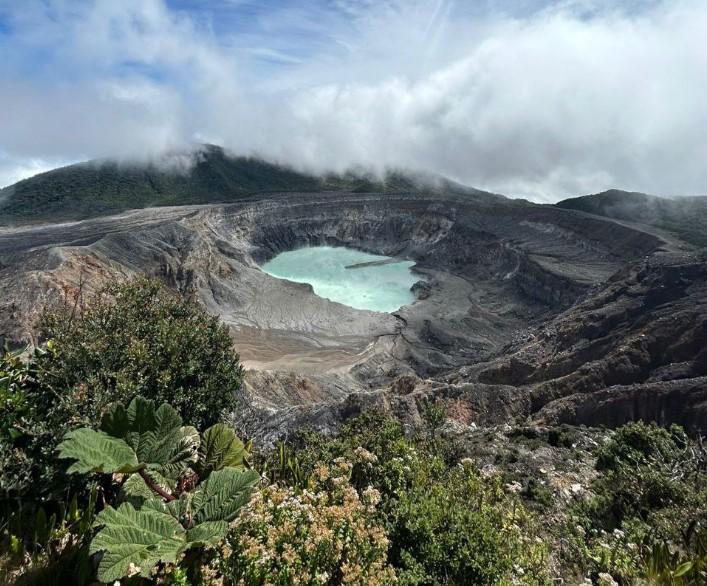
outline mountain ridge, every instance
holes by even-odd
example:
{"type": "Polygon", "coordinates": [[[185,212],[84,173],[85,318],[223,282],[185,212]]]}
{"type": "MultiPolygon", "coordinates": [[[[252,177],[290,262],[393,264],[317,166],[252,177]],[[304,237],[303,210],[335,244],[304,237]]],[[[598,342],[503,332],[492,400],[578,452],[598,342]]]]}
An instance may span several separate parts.
{"type": "Polygon", "coordinates": [[[390,170],[381,178],[368,173],[351,171],[341,174],[331,173],[319,176],[253,157],[236,157],[217,145],[202,145],[199,149],[177,159],[178,165],[156,162],[138,163],[119,162],[107,159],[84,162],[52,170],[21,181],[0,190],[0,225],[31,223],[37,221],[55,221],[78,220],[149,207],[219,203],[229,203],[260,193],[322,192],[387,193],[442,190],[446,192],[467,193],[492,197],[503,197],[458,184],[446,179],[390,170]]]}
{"type": "MultiPolygon", "coordinates": [[[[236,156],[219,146],[205,144],[190,152],[173,152],[156,161],[142,162],[124,162],[107,159],[87,161],[45,172],[0,189],[0,226],[53,222],[74,221],[152,207],[232,203],[256,196],[292,193],[440,193],[477,196],[493,201],[522,204],[527,200],[510,200],[504,196],[466,186],[441,177],[406,171],[392,170],[379,177],[363,170],[317,175],[254,157],[236,156]]],[[[707,247],[707,196],[666,198],[633,191],[611,189],[598,193],[565,199],[550,206],[621,221],[627,221],[659,229],[697,247],[707,247]]]]}
{"type": "Polygon", "coordinates": [[[583,212],[616,220],[627,221],[652,226],[666,231],[697,247],[707,247],[707,196],[681,196],[672,198],[662,197],[643,193],[612,189],[600,193],[571,198],[560,201],[555,206],[565,209],[583,212]]]}

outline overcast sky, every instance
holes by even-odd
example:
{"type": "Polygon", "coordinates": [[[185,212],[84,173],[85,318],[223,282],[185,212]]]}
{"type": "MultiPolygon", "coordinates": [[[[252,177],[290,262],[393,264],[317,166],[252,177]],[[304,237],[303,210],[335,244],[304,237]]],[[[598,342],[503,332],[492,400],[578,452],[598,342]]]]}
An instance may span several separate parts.
{"type": "Polygon", "coordinates": [[[661,194],[707,194],[707,0],[44,0],[0,0],[0,186],[61,164],[98,157],[145,158],[203,141],[221,144],[239,154],[255,154],[308,170],[341,170],[354,166],[407,168],[441,174],[476,187],[541,202],[617,187],[661,194]]]}

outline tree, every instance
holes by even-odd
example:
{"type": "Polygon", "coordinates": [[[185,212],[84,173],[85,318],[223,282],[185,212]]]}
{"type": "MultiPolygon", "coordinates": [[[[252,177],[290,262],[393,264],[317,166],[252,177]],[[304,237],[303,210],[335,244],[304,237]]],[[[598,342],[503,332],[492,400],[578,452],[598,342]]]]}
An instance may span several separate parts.
{"type": "Polygon", "coordinates": [[[57,351],[46,355],[40,364],[40,385],[55,391],[58,401],[50,393],[45,396],[56,405],[70,397],[70,417],[94,417],[114,401],[128,402],[139,394],[149,399],[171,404],[187,422],[200,428],[216,422],[224,411],[235,406],[244,373],[227,330],[215,317],[209,316],[195,303],[172,294],[157,281],[139,277],[132,281],[108,286],[86,301],[45,311],[40,321],[40,336],[54,341],[57,351]]]}

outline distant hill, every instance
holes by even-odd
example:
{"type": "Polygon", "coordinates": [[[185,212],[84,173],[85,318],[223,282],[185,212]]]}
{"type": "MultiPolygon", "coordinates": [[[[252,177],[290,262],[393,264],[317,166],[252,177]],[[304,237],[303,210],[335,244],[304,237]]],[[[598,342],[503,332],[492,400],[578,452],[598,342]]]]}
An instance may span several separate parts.
{"type": "MultiPolygon", "coordinates": [[[[213,145],[203,145],[198,151],[180,157],[190,163],[181,170],[167,159],[165,163],[128,164],[111,161],[92,161],[56,169],[19,182],[0,191],[0,224],[71,220],[110,214],[129,209],[160,206],[232,202],[254,194],[272,192],[304,192],[323,191],[386,192],[416,191],[421,188],[418,180],[405,174],[390,172],[382,180],[365,174],[349,173],[338,175],[314,176],[253,158],[231,156],[221,148],[213,145]]],[[[445,190],[482,193],[445,180],[442,185],[445,190]]]]}
{"type": "Polygon", "coordinates": [[[616,190],[610,190],[602,193],[563,200],[555,205],[562,208],[581,211],[614,219],[634,222],[656,227],[673,234],[689,243],[702,247],[707,246],[707,196],[664,198],[641,193],[616,190]]]}

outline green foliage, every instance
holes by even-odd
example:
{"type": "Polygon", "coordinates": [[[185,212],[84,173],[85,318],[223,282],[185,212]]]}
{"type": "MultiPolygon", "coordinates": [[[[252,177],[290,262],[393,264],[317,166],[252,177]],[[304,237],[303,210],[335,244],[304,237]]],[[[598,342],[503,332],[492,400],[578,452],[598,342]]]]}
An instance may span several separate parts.
{"type": "Polygon", "coordinates": [[[707,529],[707,458],[701,445],[690,441],[681,428],[674,426],[668,429],[639,422],[623,426],[599,449],[597,463],[599,475],[592,485],[593,497],[571,509],[567,531],[569,547],[566,551],[567,563],[594,576],[604,572],[624,583],[646,580],[656,584],[682,585],[703,584],[707,576],[705,572],[705,553],[707,529]]]}
{"type": "MultiPolygon", "coordinates": [[[[42,335],[49,339],[45,348],[30,353],[2,352],[0,366],[0,571],[31,576],[51,584],[65,563],[80,565],[87,579],[92,574],[88,551],[90,535],[79,531],[78,525],[61,520],[73,501],[93,514],[96,504],[82,474],[89,472],[116,472],[115,478],[99,477],[101,499],[114,504],[117,495],[138,509],[159,490],[170,495],[189,495],[214,471],[243,467],[248,452],[232,431],[221,425],[209,431],[199,460],[199,437],[194,427],[182,426],[180,413],[201,425],[217,419],[222,411],[234,406],[242,372],[226,330],[192,303],[174,297],[154,281],[141,280],[109,287],[92,297],[46,311],[41,321],[42,335]],[[108,406],[119,398],[131,399],[143,390],[154,398],[163,396],[174,400],[177,410],[166,407],[155,410],[145,401],[136,401],[127,408],[108,406]],[[54,452],[60,439],[68,431],[62,455],[77,457],[68,476],[62,469],[54,452]]],[[[222,511],[209,499],[210,506],[229,518],[255,480],[253,472],[242,472],[250,480],[241,492],[243,477],[223,483],[224,489],[238,488],[237,498],[224,499],[222,511]]],[[[203,543],[214,530],[209,521],[197,529],[188,517],[191,510],[187,506],[181,522],[193,536],[188,542],[203,543]]],[[[223,535],[225,520],[217,525],[223,535]]]]}
{"type": "Polygon", "coordinates": [[[34,400],[41,392],[38,380],[41,375],[38,365],[38,361],[45,360],[46,356],[55,352],[55,345],[49,341],[46,350],[36,349],[31,353],[27,349],[10,351],[7,346],[0,352],[0,495],[9,496],[16,496],[24,492],[36,482],[35,458],[42,456],[38,453],[46,442],[36,441],[37,436],[42,435],[45,428],[45,422],[35,409],[34,400]]]}
{"type": "Polygon", "coordinates": [[[25,388],[33,376],[29,366],[21,360],[22,351],[11,352],[6,345],[0,356],[0,443],[11,442],[18,438],[22,433],[18,426],[20,418],[27,412],[28,408],[26,397],[25,388]]]}
{"type": "MultiPolygon", "coordinates": [[[[460,445],[439,433],[445,410],[434,404],[426,405],[426,429],[418,436],[406,435],[400,423],[374,411],[348,421],[335,438],[304,431],[254,460],[233,429],[219,422],[200,433],[189,424],[218,418],[218,411],[203,393],[219,394],[210,360],[231,342],[209,327],[194,338],[206,344],[197,354],[209,355],[194,377],[185,365],[190,356],[170,345],[178,329],[158,322],[172,319],[193,330],[198,320],[192,306],[174,300],[149,281],[118,287],[84,307],[66,308],[45,322],[57,336],[23,362],[18,353],[4,353],[0,365],[0,447],[2,488],[9,491],[0,503],[0,581],[32,584],[87,583],[97,563],[99,580],[169,584],[303,584],[386,583],[394,577],[400,585],[511,584],[547,584],[553,576],[605,585],[642,583],[695,586],[707,581],[707,457],[700,443],[690,440],[681,429],[636,423],[612,432],[596,452],[596,479],[584,491],[568,496],[575,504],[558,506],[557,475],[515,471],[523,483],[502,484],[503,471],[482,474],[460,445]],[[32,479],[53,479],[56,499],[40,502],[41,490],[27,490],[32,479]],[[68,478],[51,471],[57,457],[70,461],[68,478]],[[271,484],[251,495],[260,477],[249,466],[259,467],[271,484]],[[176,402],[155,407],[154,398],[169,395],[176,402]],[[156,344],[167,356],[154,356],[146,341],[156,344]],[[85,474],[98,474],[97,484],[87,486],[85,474]],[[114,397],[126,397],[130,404],[113,403],[114,397]],[[143,384],[151,397],[138,396],[143,384]],[[55,452],[59,432],[65,437],[55,452]]],[[[496,465],[520,468],[529,453],[540,458],[554,446],[572,458],[589,452],[573,447],[581,433],[568,427],[544,431],[528,426],[509,433],[514,459],[496,458],[496,465]]],[[[224,368],[240,382],[240,369],[231,352],[224,368]]],[[[476,439],[487,443],[494,435],[482,434],[476,439]]]]}
{"type": "Polygon", "coordinates": [[[198,488],[194,493],[192,499],[190,517],[195,524],[204,523],[210,521],[229,521],[233,519],[240,508],[247,502],[251,488],[260,477],[255,471],[237,471],[232,468],[225,468],[211,474],[198,488]]]}
{"type": "Polygon", "coordinates": [[[207,315],[194,303],[171,294],[159,282],[141,278],[130,282],[109,286],[86,301],[81,300],[45,313],[40,323],[41,335],[55,341],[58,350],[40,363],[41,382],[61,393],[63,399],[72,410],[71,416],[94,422],[108,403],[116,401],[128,402],[139,394],[153,401],[170,403],[188,423],[200,427],[215,423],[224,411],[234,407],[242,379],[242,370],[227,331],[216,319],[207,315]]]}
{"type": "Polygon", "coordinates": [[[182,425],[182,419],[173,407],[165,403],[155,410],[153,403],[141,397],[135,397],[126,409],[122,404],[113,405],[105,415],[101,424],[101,429],[113,437],[122,439],[134,452],[139,462],[144,463],[147,470],[153,470],[164,476],[177,476],[187,464],[197,461],[200,443],[198,431],[194,427],[182,425]]]}
{"type": "Polygon", "coordinates": [[[291,446],[281,440],[277,443],[276,448],[271,454],[260,463],[263,473],[269,480],[270,484],[281,483],[303,489],[311,488],[312,481],[311,468],[307,470],[291,446]]]}
{"type": "Polygon", "coordinates": [[[641,558],[643,574],[647,579],[654,583],[675,586],[695,586],[703,584],[707,581],[707,528],[702,527],[687,536],[683,548],[676,548],[666,541],[646,541],[641,549],[641,558]]]}
{"type": "Polygon", "coordinates": [[[6,552],[5,557],[0,554],[0,583],[61,585],[69,583],[80,585],[87,584],[93,572],[89,557],[89,545],[100,487],[94,484],[89,487],[87,502],[81,504],[76,494],[67,502],[61,501],[56,507],[49,504],[29,502],[21,500],[3,502],[0,517],[0,551],[6,552]]]}
{"type": "Polygon", "coordinates": [[[138,572],[147,577],[158,562],[175,563],[178,556],[187,545],[186,532],[178,521],[170,515],[147,508],[138,511],[129,503],[123,503],[117,508],[108,507],[99,514],[95,525],[103,527],[91,542],[91,553],[104,552],[99,568],[98,577],[102,582],[111,582],[138,572]]]}
{"type": "Polygon", "coordinates": [[[177,411],[165,403],[159,407],[141,397],[137,397],[126,407],[120,404],[112,405],[104,417],[99,431],[83,428],[68,432],[58,448],[59,458],[75,460],[68,472],[79,473],[126,474],[122,494],[129,500],[116,507],[106,507],[97,517],[95,527],[101,527],[91,543],[90,553],[104,552],[98,570],[98,578],[106,583],[133,574],[149,575],[158,563],[173,564],[189,549],[214,544],[224,537],[230,521],[248,500],[252,489],[259,479],[257,472],[243,470],[244,446],[233,433],[220,424],[206,430],[203,441],[194,427],[182,426],[182,420],[177,411]]]}
{"type": "Polygon", "coordinates": [[[105,433],[87,428],[83,428],[66,433],[64,441],[59,445],[59,456],[63,458],[72,458],[77,460],[68,468],[67,473],[87,473],[91,472],[110,473],[129,473],[139,471],[141,467],[133,449],[121,439],[112,437],[105,433]]]}
{"type": "Polygon", "coordinates": [[[11,352],[6,345],[0,352],[0,494],[9,494],[24,486],[28,479],[28,463],[22,448],[27,431],[26,420],[31,407],[27,397],[29,387],[34,384],[34,372],[30,365],[21,359],[22,351],[11,352]]]}
{"type": "Polygon", "coordinates": [[[540,480],[531,477],[521,492],[521,495],[525,498],[541,505],[550,505],[552,501],[552,493],[540,480]]]}
{"type": "Polygon", "coordinates": [[[225,468],[211,474],[205,481],[197,484],[192,490],[179,493],[177,498],[171,501],[172,493],[160,499],[155,496],[142,499],[138,509],[129,502],[122,503],[117,508],[107,507],[97,517],[95,525],[101,528],[91,543],[91,553],[104,552],[98,570],[98,579],[108,582],[136,573],[149,576],[157,564],[173,564],[188,550],[212,545],[224,538],[228,528],[228,521],[233,519],[241,507],[248,501],[251,491],[259,479],[257,472],[225,468]]]}
{"type": "Polygon", "coordinates": [[[242,468],[247,462],[247,451],[246,447],[237,436],[232,428],[222,423],[218,423],[205,431],[198,451],[198,466],[197,471],[201,477],[207,477],[211,472],[220,470],[225,467],[242,468]]]}
{"type": "MultiPolygon", "coordinates": [[[[5,434],[7,441],[0,442],[0,488],[27,496],[58,498],[67,485],[79,488],[79,484],[65,477],[54,456],[56,445],[66,431],[83,427],[96,429],[109,404],[119,401],[127,403],[139,394],[159,402],[169,402],[188,423],[202,427],[217,421],[222,413],[236,407],[243,372],[226,329],[193,303],[172,295],[154,280],[138,279],[127,283],[112,285],[93,296],[46,311],[40,321],[42,336],[49,339],[45,350],[36,350],[24,363],[14,354],[5,354],[2,359],[1,395],[11,397],[0,412],[0,435],[5,434]]],[[[175,437],[162,435],[163,447],[168,445],[175,437]]]]}
{"type": "Polygon", "coordinates": [[[628,424],[618,429],[614,437],[599,452],[597,459],[597,470],[617,470],[624,466],[642,466],[656,462],[673,463],[683,454],[688,445],[688,439],[683,430],[678,426],[672,426],[669,430],[653,424],[648,424],[640,421],[628,424]]]}
{"type": "MultiPolygon", "coordinates": [[[[393,558],[404,570],[401,574],[401,584],[423,584],[438,583],[461,584],[495,584],[512,575],[514,564],[521,560],[522,555],[538,556],[540,562],[546,553],[526,535],[522,535],[520,527],[525,521],[523,507],[503,494],[499,483],[483,482],[471,465],[450,472],[443,482],[432,483],[428,487],[416,486],[402,495],[397,513],[398,521],[391,535],[393,558]]],[[[531,575],[527,578],[531,581],[542,581],[542,575],[531,575]]]]}
{"type": "Polygon", "coordinates": [[[586,531],[579,525],[570,530],[565,537],[569,539],[575,554],[580,553],[573,561],[573,570],[580,569],[591,576],[597,577],[601,574],[610,575],[621,583],[630,584],[644,581],[650,584],[677,586],[696,586],[704,584],[707,577],[707,533],[703,527],[691,535],[683,535],[683,539],[676,542],[657,537],[653,527],[634,521],[626,523],[624,530],[616,529],[610,532],[594,529],[586,531]]]}
{"type": "Polygon", "coordinates": [[[561,426],[559,427],[550,429],[548,432],[548,444],[553,447],[558,447],[571,448],[576,440],[575,435],[577,434],[571,430],[568,426],[561,426]]]}
{"type": "Polygon", "coordinates": [[[668,507],[685,505],[691,497],[685,478],[699,473],[702,462],[701,458],[696,459],[688,448],[688,440],[681,428],[674,426],[667,430],[656,425],[637,422],[621,427],[609,442],[599,450],[596,468],[604,473],[596,483],[597,498],[592,504],[594,517],[602,520],[603,526],[608,529],[621,526],[624,520],[636,517],[648,521],[653,512],[668,507]]]}
{"type": "Polygon", "coordinates": [[[155,410],[154,403],[141,397],[135,397],[126,409],[121,403],[111,406],[104,417],[99,432],[88,427],[68,432],[58,447],[59,458],[76,460],[68,469],[69,473],[87,473],[92,472],[108,474],[141,472],[156,473],[163,477],[176,478],[190,464],[198,459],[199,435],[195,428],[182,425],[182,419],[171,406],[164,404],[155,410]]]}
{"type": "Polygon", "coordinates": [[[427,401],[423,404],[422,415],[431,439],[435,439],[439,430],[446,420],[446,410],[444,406],[441,402],[427,401]]]}

